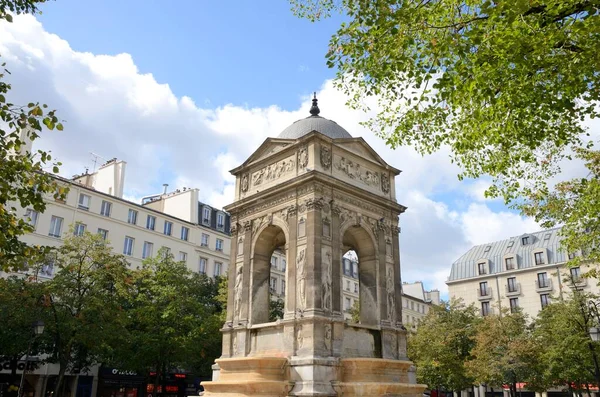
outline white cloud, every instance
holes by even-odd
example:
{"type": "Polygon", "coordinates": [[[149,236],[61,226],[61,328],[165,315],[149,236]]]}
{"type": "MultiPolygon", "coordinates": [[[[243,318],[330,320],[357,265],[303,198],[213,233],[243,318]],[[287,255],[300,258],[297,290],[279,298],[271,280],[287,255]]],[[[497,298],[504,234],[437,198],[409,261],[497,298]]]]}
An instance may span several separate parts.
{"type": "MultiPolygon", "coordinates": [[[[213,109],[205,100],[176,96],[167,84],[157,82],[152,74],[141,74],[130,54],[102,55],[74,51],[65,40],[44,30],[43,26],[32,16],[17,16],[13,24],[0,24],[0,52],[12,73],[9,78],[14,87],[10,98],[14,103],[43,102],[59,110],[58,116],[66,120],[64,133],[44,133],[39,145],[53,153],[64,164],[60,173],[66,176],[81,172],[91,164],[89,151],[107,158],[115,157],[127,161],[126,197],[139,203],[140,197],[162,191],[162,183],[169,183],[171,188],[199,187],[201,200],[220,207],[230,203],[234,196],[234,181],[227,171],[242,163],[268,136],[276,136],[290,123],[308,115],[310,96],[299,97],[299,109],[288,111],[275,106],[256,108],[232,104],[213,109]]],[[[378,137],[358,124],[370,115],[348,109],[345,105],[346,97],[334,89],[332,81],[325,81],[318,93],[321,115],[337,122],[355,136],[362,136],[387,162],[404,171],[397,180],[397,196],[400,203],[408,206],[408,211],[401,216],[401,246],[404,281],[423,280],[427,286],[445,290],[444,282],[452,262],[476,242],[529,231],[535,225],[508,212],[496,213],[483,204],[468,204],[475,198],[478,202],[482,185],[479,181],[468,188],[458,182],[456,166],[450,163],[447,150],[423,157],[407,146],[392,150],[378,137]],[[468,200],[462,211],[452,208],[456,200],[468,200]],[[439,194],[447,198],[445,203],[432,198],[439,194]]]]}

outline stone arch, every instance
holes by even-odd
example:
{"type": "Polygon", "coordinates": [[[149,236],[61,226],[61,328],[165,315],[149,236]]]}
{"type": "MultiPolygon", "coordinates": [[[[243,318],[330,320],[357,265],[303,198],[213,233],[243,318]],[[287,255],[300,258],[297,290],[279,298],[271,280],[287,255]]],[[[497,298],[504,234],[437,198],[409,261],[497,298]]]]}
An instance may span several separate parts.
{"type": "Polygon", "coordinates": [[[258,229],[253,239],[250,281],[250,312],[251,316],[250,321],[253,324],[267,323],[269,320],[269,286],[271,270],[271,257],[275,249],[286,246],[288,239],[286,232],[279,224],[279,222],[275,222],[265,225],[258,229]]]}
{"type": "MultiPolygon", "coordinates": [[[[341,251],[340,258],[347,251],[351,249],[355,251],[358,257],[359,288],[360,310],[360,323],[366,325],[378,325],[379,321],[377,277],[378,247],[374,235],[365,227],[358,225],[348,225],[341,229],[341,251]]],[[[340,292],[344,287],[340,286],[340,292]]],[[[342,299],[341,295],[338,299],[342,299]]]]}

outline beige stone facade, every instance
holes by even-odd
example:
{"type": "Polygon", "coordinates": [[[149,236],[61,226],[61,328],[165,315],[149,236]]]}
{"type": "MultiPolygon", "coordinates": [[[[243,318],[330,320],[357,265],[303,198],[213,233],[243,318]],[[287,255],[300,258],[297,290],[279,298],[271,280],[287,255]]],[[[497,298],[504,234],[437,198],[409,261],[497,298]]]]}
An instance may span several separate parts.
{"type": "Polygon", "coordinates": [[[568,253],[561,249],[560,242],[559,229],[550,229],[475,246],[454,263],[447,283],[450,298],[460,298],[467,304],[473,303],[479,308],[481,315],[498,314],[501,309],[513,310],[520,309],[533,319],[541,309],[555,299],[568,298],[574,288],[587,292],[598,294],[600,290],[596,283],[580,276],[589,270],[585,267],[579,268],[567,268],[566,263],[571,255],[581,255],[581,253],[568,253]]]}

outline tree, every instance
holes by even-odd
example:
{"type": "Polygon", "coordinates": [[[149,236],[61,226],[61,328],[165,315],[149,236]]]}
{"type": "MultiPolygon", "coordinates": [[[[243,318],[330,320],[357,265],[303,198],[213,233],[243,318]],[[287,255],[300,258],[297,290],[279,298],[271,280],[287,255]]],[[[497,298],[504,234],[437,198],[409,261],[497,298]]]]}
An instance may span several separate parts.
{"type": "Polygon", "coordinates": [[[467,371],[464,363],[471,359],[471,351],[475,344],[475,333],[480,319],[477,315],[477,310],[473,305],[465,306],[461,301],[453,300],[449,302],[444,302],[439,306],[432,306],[427,315],[422,319],[416,332],[408,336],[408,356],[416,364],[418,381],[427,384],[429,388],[460,391],[466,389],[474,384],[474,379],[467,371]]]}
{"type": "Polygon", "coordinates": [[[134,272],[131,301],[128,313],[129,318],[127,340],[123,345],[130,348],[118,355],[122,367],[144,373],[155,372],[154,394],[170,369],[193,366],[207,370],[220,353],[220,335],[219,306],[216,299],[218,292],[218,281],[190,271],[183,262],[176,262],[168,251],[162,248],[156,257],[145,260],[140,269],[134,272]]]}
{"type": "Polygon", "coordinates": [[[600,110],[600,57],[599,48],[600,9],[598,0],[519,0],[503,2],[484,0],[463,1],[389,0],[372,1],[352,0],[290,0],[297,15],[316,21],[337,12],[344,13],[346,20],[331,39],[326,58],[328,66],[337,69],[336,86],[349,95],[350,107],[367,109],[370,103],[377,102],[378,112],[366,124],[392,147],[410,145],[423,155],[445,148],[451,149],[451,160],[461,168],[459,179],[489,175],[493,183],[486,195],[500,197],[548,226],[564,224],[565,245],[570,253],[582,248],[590,249],[589,259],[600,260],[600,252],[591,248],[600,246],[600,230],[598,192],[598,149],[593,150],[583,120],[598,118],[600,110]],[[590,174],[553,188],[547,180],[560,173],[560,165],[575,157],[587,162],[590,174]]]}
{"type": "Polygon", "coordinates": [[[58,363],[59,367],[58,379],[55,388],[54,395],[62,395],[63,380],[66,371],[75,368],[83,369],[103,361],[105,357],[110,357],[118,339],[123,333],[126,318],[122,306],[129,289],[130,276],[123,256],[113,254],[112,249],[99,235],[86,233],[82,236],[69,236],[57,251],[55,266],[59,268],[52,280],[42,283],[45,296],[45,325],[46,351],[49,355],[48,361],[58,363]]]}
{"type": "Polygon", "coordinates": [[[19,360],[28,353],[35,354],[40,350],[38,340],[34,338],[32,326],[34,322],[41,318],[41,305],[39,304],[42,294],[38,284],[30,282],[27,278],[14,277],[0,278],[0,324],[3,324],[0,328],[0,361],[9,361],[11,370],[10,384],[16,389],[20,383],[16,373],[19,360]],[[37,342],[32,345],[32,341],[37,342]]]}
{"type": "MultiPolygon", "coordinates": [[[[484,318],[477,328],[475,339],[475,345],[471,351],[472,358],[466,364],[468,372],[478,383],[499,386],[508,385],[512,397],[517,397],[517,383],[534,379],[538,370],[536,364],[538,360],[537,355],[540,349],[535,344],[528,329],[526,316],[519,312],[510,314],[505,311],[500,315],[492,315],[484,318]]],[[[534,388],[539,382],[532,382],[527,384],[532,391],[539,391],[534,388]]]]}
{"type": "MultiPolygon", "coordinates": [[[[18,238],[24,234],[34,231],[28,219],[23,218],[18,212],[23,208],[29,208],[42,213],[45,209],[44,195],[48,194],[58,198],[63,197],[67,189],[59,185],[44,169],[49,167],[57,174],[60,163],[52,162],[52,156],[47,152],[40,150],[34,153],[27,150],[27,141],[33,141],[38,138],[44,127],[49,130],[62,130],[63,126],[59,121],[54,110],[48,111],[47,106],[32,102],[22,107],[10,102],[8,96],[12,86],[6,82],[6,73],[5,64],[0,62],[0,160],[0,223],[0,270],[24,268],[27,261],[34,262],[41,259],[49,251],[41,247],[29,246],[18,238]]],[[[0,23],[12,23],[12,13],[37,13],[37,5],[46,0],[0,0],[0,23]]]]}
{"type": "Polygon", "coordinates": [[[600,352],[600,346],[592,341],[589,334],[589,329],[597,325],[596,320],[590,311],[587,301],[596,297],[575,290],[570,299],[555,302],[542,310],[535,321],[534,336],[542,347],[540,361],[549,385],[559,387],[564,386],[580,388],[594,382],[600,385],[600,373],[598,367],[600,352]]]}
{"type": "Polygon", "coordinates": [[[282,299],[276,298],[278,299],[270,299],[269,302],[269,321],[277,321],[278,319],[282,319],[284,314],[284,302],[282,299]]]}

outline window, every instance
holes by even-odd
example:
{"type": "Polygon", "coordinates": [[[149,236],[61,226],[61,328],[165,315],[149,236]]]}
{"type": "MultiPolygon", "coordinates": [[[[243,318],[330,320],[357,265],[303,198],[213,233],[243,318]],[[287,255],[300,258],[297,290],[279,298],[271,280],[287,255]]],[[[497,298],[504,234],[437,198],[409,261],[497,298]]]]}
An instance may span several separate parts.
{"type": "Polygon", "coordinates": [[[350,298],[346,297],[344,303],[344,310],[349,311],[351,307],[351,303],[350,298]]]}
{"type": "Polygon", "coordinates": [[[488,253],[491,249],[491,246],[488,245],[484,250],[484,253],[488,253]]]}
{"type": "Polygon", "coordinates": [[[102,229],[103,228],[98,228],[98,234],[105,240],[107,240],[108,234],[108,230],[102,229]]]}
{"type": "Polygon", "coordinates": [[[482,263],[478,263],[478,271],[479,275],[483,275],[487,273],[486,264],[485,262],[480,262],[482,263]]]}
{"type": "Polygon", "coordinates": [[[209,243],[209,235],[204,233],[203,233],[201,237],[201,246],[206,247],[208,247],[209,243]]]}
{"type": "Polygon", "coordinates": [[[487,296],[488,294],[488,283],[486,282],[480,282],[479,284],[479,288],[480,296],[487,296]]]}
{"type": "Polygon", "coordinates": [[[344,274],[349,275],[350,277],[351,273],[351,263],[349,259],[344,259],[344,274]]]}
{"type": "Polygon", "coordinates": [[[171,248],[163,246],[161,249],[163,249],[163,258],[166,258],[170,256],[171,254],[171,248]]]}
{"type": "Polygon", "coordinates": [[[357,293],[359,292],[358,283],[354,283],[354,292],[357,293]]]}
{"type": "Polygon", "coordinates": [[[548,232],[546,235],[545,233],[544,240],[549,240],[551,236],[550,232],[549,234],[548,232]]]}
{"type": "Polygon", "coordinates": [[[276,270],[277,268],[277,257],[273,256],[271,258],[271,267],[275,268],[276,270]]]}
{"type": "Polygon", "coordinates": [[[107,217],[110,217],[111,213],[112,205],[110,202],[102,200],[101,209],[100,214],[107,217]]]}
{"type": "Polygon", "coordinates": [[[124,241],[124,245],[123,254],[128,256],[132,256],[133,252],[134,238],[127,236],[126,236],[124,241]]]}
{"type": "Polygon", "coordinates": [[[215,276],[220,276],[222,271],[222,263],[218,262],[215,262],[215,266],[214,273],[215,276]]]}
{"type": "Polygon", "coordinates": [[[490,313],[490,303],[488,302],[482,302],[481,305],[481,313],[483,317],[488,316],[490,313]]]}
{"type": "Polygon", "coordinates": [[[270,277],[270,292],[272,293],[276,293],[277,285],[277,279],[272,277],[271,279],[270,277]]]}
{"type": "Polygon", "coordinates": [[[281,283],[281,294],[284,295],[285,295],[286,289],[286,284],[285,280],[282,280],[281,283]]]}
{"type": "Polygon", "coordinates": [[[509,241],[509,242],[507,246],[507,248],[509,248],[513,247],[514,243],[514,240],[513,240],[509,241]]]}
{"type": "Polygon", "coordinates": [[[155,230],[156,217],[154,216],[148,215],[147,217],[146,228],[150,230],[155,230]]]}
{"type": "Polygon", "coordinates": [[[211,211],[210,208],[206,207],[203,207],[203,224],[209,224],[210,222],[210,215],[211,211]]]}
{"type": "Polygon", "coordinates": [[[181,239],[185,241],[188,241],[189,229],[189,228],[182,226],[181,229],[181,239]]]}
{"type": "Polygon", "coordinates": [[[40,271],[40,275],[46,277],[52,277],[54,273],[55,259],[56,259],[55,255],[51,254],[46,256],[43,263],[40,271]]]}
{"type": "Polygon", "coordinates": [[[145,241],[143,246],[142,259],[144,259],[149,258],[153,256],[153,243],[145,241]]]}
{"type": "Polygon", "coordinates": [[[223,250],[223,240],[217,238],[216,241],[216,245],[215,249],[222,252],[223,250]]]}
{"type": "Polygon", "coordinates": [[[515,277],[511,277],[507,279],[508,287],[508,292],[517,292],[517,288],[518,288],[517,284],[516,279],[515,277]]]}
{"type": "Polygon", "coordinates": [[[224,214],[220,213],[218,213],[217,216],[217,227],[218,229],[222,229],[224,228],[225,218],[224,214]]]}
{"type": "Polygon", "coordinates": [[[518,298],[512,298],[508,301],[510,301],[510,309],[511,313],[516,313],[518,310],[519,309],[518,298]]]}
{"type": "Polygon", "coordinates": [[[168,221],[165,221],[164,226],[164,234],[170,236],[171,236],[172,232],[172,229],[173,223],[168,221]]]}
{"type": "Polygon", "coordinates": [[[581,278],[580,269],[579,267],[572,267],[574,268],[570,268],[570,276],[571,274],[572,281],[576,283],[580,281],[581,278]]]}
{"type": "Polygon", "coordinates": [[[536,252],[534,253],[535,263],[537,265],[541,265],[545,263],[544,260],[544,253],[542,252],[536,252]]]}
{"type": "Polygon", "coordinates": [[[346,280],[346,290],[350,291],[350,281],[348,280],[346,280]]]}
{"type": "Polygon", "coordinates": [[[322,230],[323,236],[328,237],[330,237],[330,225],[329,221],[324,221],[323,224],[322,230]]]}
{"type": "Polygon", "coordinates": [[[204,274],[206,274],[206,270],[207,260],[208,259],[200,257],[202,258],[199,259],[199,273],[204,274]]]}
{"type": "Polygon", "coordinates": [[[284,259],[282,259],[282,263],[281,270],[285,272],[286,270],[286,260],[284,259]]]}
{"type": "Polygon", "coordinates": [[[135,225],[137,224],[137,221],[138,211],[132,210],[134,209],[129,209],[128,214],[128,223],[135,225]]]}
{"type": "Polygon", "coordinates": [[[548,286],[548,282],[547,273],[545,272],[543,273],[538,273],[537,276],[538,288],[547,288],[548,286]]]}
{"type": "Polygon", "coordinates": [[[568,259],[571,260],[575,258],[576,256],[577,255],[573,252],[569,253],[568,254],[568,259]]]}
{"type": "Polygon", "coordinates": [[[74,235],[77,236],[83,236],[84,233],[86,229],[86,225],[81,223],[76,223],[74,229],[74,235]]]}
{"type": "Polygon", "coordinates": [[[39,214],[37,211],[31,209],[27,209],[25,215],[27,223],[35,229],[37,222],[39,214]]]}
{"type": "Polygon", "coordinates": [[[505,264],[506,270],[514,270],[515,268],[515,262],[514,257],[509,257],[505,258],[505,264]]]}
{"type": "Polygon", "coordinates": [[[182,262],[187,262],[187,253],[182,251],[180,251],[179,254],[179,261],[182,262]]]}
{"type": "Polygon", "coordinates": [[[63,218],[54,216],[52,216],[50,225],[49,236],[59,238],[61,237],[63,221],[63,218]]]}
{"type": "Polygon", "coordinates": [[[87,210],[85,211],[89,210],[90,200],[91,199],[90,196],[84,194],[80,194],[79,196],[78,207],[80,209],[87,210]]]}
{"type": "Polygon", "coordinates": [[[549,294],[541,294],[540,296],[540,300],[542,309],[549,305],[550,301],[549,296],[549,294]]]}
{"type": "Polygon", "coordinates": [[[526,245],[530,244],[530,238],[529,236],[525,236],[521,238],[522,245],[526,245]]]}
{"type": "Polygon", "coordinates": [[[358,264],[357,262],[353,262],[352,264],[352,268],[353,274],[352,272],[352,277],[357,278],[358,276],[358,264]]]}
{"type": "Polygon", "coordinates": [[[411,305],[411,310],[415,311],[413,310],[415,310],[414,307],[414,302],[413,301],[409,302],[411,303],[410,307],[411,305]]]}

